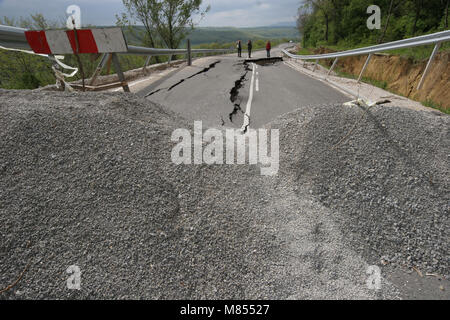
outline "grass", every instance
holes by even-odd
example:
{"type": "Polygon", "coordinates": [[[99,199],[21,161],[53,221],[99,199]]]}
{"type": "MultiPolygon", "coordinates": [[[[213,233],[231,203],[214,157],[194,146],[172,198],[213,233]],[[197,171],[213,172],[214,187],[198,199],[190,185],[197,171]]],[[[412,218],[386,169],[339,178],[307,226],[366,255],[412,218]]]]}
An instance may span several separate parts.
{"type": "MultiPolygon", "coordinates": [[[[364,77],[363,75],[362,80],[362,82],[367,83],[385,90],[387,90],[388,86],[388,84],[386,81],[382,81],[370,78],[371,77],[364,77]]],[[[334,68],[336,69],[334,70],[338,76],[342,77],[356,80],[358,77],[358,76],[342,71],[338,68],[334,68]]]]}
{"type": "MultiPolygon", "coordinates": [[[[414,61],[418,61],[429,58],[433,50],[434,46],[426,46],[422,47],[394,50],[388,53],[398,55],[405,57],[413,59],[414,61]]],[[[450,109],[445,107],[441,104],[428,99],[428,100],[421,102],[424,106],[438,110],[446,114],[450,114],[450,109]]],[[[389,89],[388,88],[388,82],[376,80],[369,77],[363,77],[362,81],[385,90],[389,89]]],[[[357,79],[358,76],[342,71],[337,66],[334,70],[338,76],[351,79],[357,79]]],[[[299,55],[309,55],[314,53],[312,48],[301,48],[298,52],[299,55]]],[[[445,51],[450,51],[450,43],[445,43],[440,47],[440,52],[445,51]]],[[[350,48],[346,48],[335,46],[328,46],[326,47],[337,51],[341,51],[350,48]]],[[[325,64],[324,60],[322,60],[318,63],[329,70],[329,66],[325,64]]]]}
{"type": "Polygon", "coordinates": [[[298,51],[299,52],[296,54],[300,55],[309,55],[313,54],[313,53],[312,49],[302,48],[298,51]]]}
{"type": "Polygon", "coordinates": [[[437,103],[429,99],[421,103],[426,107],[427,107],[431,108],[436,109],[446,114],[450,114],[450,109],[445,108],[442,104],[437,103]]]}
{"type": "MultiPolygon", "coordinates": [[[[388,86],[388,82],[386,81],[382,81],[363,76],[362,81],[363,82],[367,83],[385,90],[387,90],[388,86]]],[[[345,72],[341,70],[337,67],[335,67],[334,71],[338,76],[351,79],[356,79],[359,77],[358,76],[345,72]]],[[[306,48],[301,48],[298,52],[299,55],[308,55],[313,54],[313,53],[312,49],[306,48]]],[[[325,64],[324,60],[319,60],[319,64],[326,68],[327,69],[329,69],[329,66],[325,64]]]]}
{"type": "MultiPolygon", "coordinates": [[[[434,45],[431,45],[427,46],[422,46],[413,48],[399,49],[394,50],[386,52],[386,53],[400,56],[413,59],[413,61],[421,61],[430,57],[434,48],[434,45]]],[[[439,52],[445,52],[450,51],[450,43],[446,42],[448,43],[443,43],[440,48],[439,52]]]]}

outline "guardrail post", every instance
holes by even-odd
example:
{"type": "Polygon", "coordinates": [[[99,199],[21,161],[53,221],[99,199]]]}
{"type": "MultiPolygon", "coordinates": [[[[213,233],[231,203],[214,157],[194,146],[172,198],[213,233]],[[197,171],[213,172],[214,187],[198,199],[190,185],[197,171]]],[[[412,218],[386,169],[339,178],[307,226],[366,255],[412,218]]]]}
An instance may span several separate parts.
{"type": "Polygon", "coordinates": [[[121,69],[120,63],[118,57],[116,53],[113,53],[112,56],[112,60],[120,81],[121,81],[124,92],[130,92],[130,90],[127,82],[126,81],[125,77],[121,69]]]}
{"type": "Polygon", "coordinates": [[[417,90],[419,90],[421,89],[428,74],[430,70],[431,65],[436,55],[440,48],[441,44],[441,42],[438,42],[435,46],[431,56],[428,62],[423,75],[421,79],[417,88],[417,90]]]}
{"type": "Polygon", "coordinates": [[[89,83],[90,86],[93,86],[97,78],[100,74],[105,65],[108,60],[108,54],[103,54],[100,62],[91,78],[90,82],[89,83]]]}
{"type": "Polygon", "coordinates": [[[315,62],[313,70],[314,73],[316,69],[319,61],[318,58],[315,62]]]}
{"type": "Polygon", "coordinates": [[[339,59],[340,58],[336,58],[333,63],[330,69],[329,70],[327,75],[329,76],[332,72],[336,66],[339,59]]]}
{"type": "Polygon", "coordinates": [[[363,67],[363,69],[362,69],[357,82],[359,83],[360,82],[367,67],[373,55],[374,54],[369,54],[369,55],[363,67]]]}
{"type": "Polygon", "coordinates": [[[108,58],[107,60],[106,67],[107,75],[109,75],[111,70],[112,56],[112,54],[108,54],[108,58]]]}
{"type": "Polygon", "coordinates": [[[187,58],[188,62],[188,66],[192,66],[192,52],[190,39],[188,39],[187,42],[187,47],[188,53],[187,51],[188,56],[187,58]]]}
{"type": "Polygon", "coordinates": [[[146,71],[146,69],[149,64],[152,57],[153,56],[148,56],[144,65],[143,70],[144,74],[146,71]]]}

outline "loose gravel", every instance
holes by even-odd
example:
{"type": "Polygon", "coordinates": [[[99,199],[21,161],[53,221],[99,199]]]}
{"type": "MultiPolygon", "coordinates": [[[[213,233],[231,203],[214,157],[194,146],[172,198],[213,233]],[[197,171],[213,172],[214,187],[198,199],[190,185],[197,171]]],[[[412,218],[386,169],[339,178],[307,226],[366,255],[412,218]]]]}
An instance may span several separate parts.
{"type": "Polygon", "coordinates": [[[0,290],[20,281],[0,295],[0,299],[373,299],[399,298],[398,291],[385,280],[381,291],[369,290],[366,285],[368,262],[377,264],[382,256],[394,262],[408,262],[447,273],[448,196],[445,192],[448,179],[448,117],[395,109],[374,108],[367,112],[362,109],[338,106],[305,107],[272,123],[272,127],[281,129],[281,171],[277,178],[261,177],[258,166],[176,166],[169,160],[173,144],[170,140],[174,128],[191,128],[192,124],[157,105],[131,95],[117,94],[10,91],[0,90],[0,290]],[[78,265],[82,272],[82,291],[68,290],[66,269],[72,265],[78,265]]]}
{"type": "Polygon", "coordinates": [[[449,183],[450,117],[439,112],[416,111],[402,108],[377,106],[372,108],[353,106],[332,105],[324,106],[304,107],[275,121],[273,127],[280,127],[284,158],[281,160],[286,174],[295,176],[296,184],[307,188],[323,205],[336,211],[335,218],[341,226],[345,236],[351,243],[356,251],[360,253],[371,263],[391,263],[410,268],[414,267],[423,272],[437,273],[443,276],[449,276],[449,219],[450,197],[449,183]]]}

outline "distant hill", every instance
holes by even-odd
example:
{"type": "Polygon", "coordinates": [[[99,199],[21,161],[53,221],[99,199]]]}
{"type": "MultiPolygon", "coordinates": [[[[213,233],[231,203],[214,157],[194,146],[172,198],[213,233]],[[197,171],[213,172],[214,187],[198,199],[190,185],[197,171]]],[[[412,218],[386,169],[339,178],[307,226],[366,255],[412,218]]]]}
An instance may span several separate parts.
{"type": "Polygon", "coordinates": [[[289,27],[296,28],[297,24],[296,22],[284,22],[276,24],[269,26],[272,27],[289,27]]]}
{"type": "MultiPolygon", "coordinates": [[[[270,39],[274,40],[279,39],[299,40],[300,36],[298,30],[294,27],[285,27],[279,26],[277,27],[267,27],[245,28],[221,27],[203,27],[194,29],[188,37],[193,45],[197,45],[215,43],[228,43],[240,40],[245,41],[249,39],[255,40],[264,39],[262,40],[270,39]]],[[[139,45],[143,41],[137,37],[132,36],[129,32],[125,31],[129,43],[139,45]]],[[[135,27],[139,30],[143,30],[143,27],[135,27]]],[[[185,42],[181,45],[184,46],[185,42]]]]}

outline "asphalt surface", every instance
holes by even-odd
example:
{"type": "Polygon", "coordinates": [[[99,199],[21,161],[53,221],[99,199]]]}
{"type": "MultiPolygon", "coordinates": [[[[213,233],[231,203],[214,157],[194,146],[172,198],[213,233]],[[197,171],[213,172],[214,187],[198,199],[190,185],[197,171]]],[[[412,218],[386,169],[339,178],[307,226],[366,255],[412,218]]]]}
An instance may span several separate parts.
{"type": "MultiPolygon", "coordinates": [[[[244,114],[248,111],[250,120],[250,128],[257,129],[268,123],[279,116],[292,111],[301,106],[348,102],[352,99],[321,82],[299,73],[281,62],[267,63],[252,62],[244,52],[242,58],[238,58],[234,55],[230,55],[203,59],[193,66],[185,68],[140,91],[138,95],[147,97],[151,101],[164,105],[171,110],[192,121],[202,120],[205,127],[228,127],[241,128],[245,122],[244,114]],[[252,90],[253,95],[249,106],[249,97],[252,90]]],[[[256,60],[267,57],[265,51],[253,52],[252,59],[256,60]]],[[[271,57],[281,57],[281,48],[288,46],[283,45],[272,50],[271,57]]]]}

